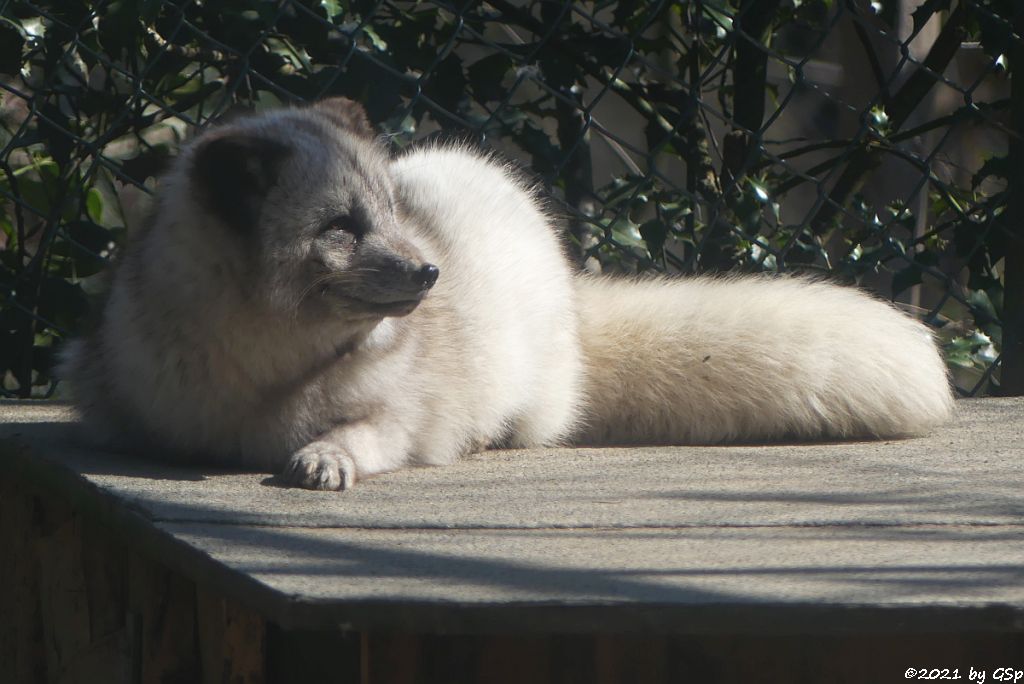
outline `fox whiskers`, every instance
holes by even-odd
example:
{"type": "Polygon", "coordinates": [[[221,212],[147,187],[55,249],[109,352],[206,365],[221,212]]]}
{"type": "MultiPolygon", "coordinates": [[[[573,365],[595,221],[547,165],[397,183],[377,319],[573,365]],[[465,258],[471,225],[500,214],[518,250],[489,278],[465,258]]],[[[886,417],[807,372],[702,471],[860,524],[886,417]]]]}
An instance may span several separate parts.
{"type": "Polygon", "coordinates": [[[360,282],[361,278],[378,273],[379,269],[367,267],[363,267],[341,272],[328,272],[319,275],[304,288],[300,292],[296,298],[292,307],[293,314],[297,316],[304,301],[315,292],[322,294],[332,285],[349,285],[360,282]]]}

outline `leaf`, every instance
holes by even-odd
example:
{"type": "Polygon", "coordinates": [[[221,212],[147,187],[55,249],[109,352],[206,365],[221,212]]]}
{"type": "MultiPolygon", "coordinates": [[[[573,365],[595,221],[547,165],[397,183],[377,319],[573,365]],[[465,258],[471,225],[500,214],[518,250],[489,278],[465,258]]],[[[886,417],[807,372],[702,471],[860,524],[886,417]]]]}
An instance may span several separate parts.
{"type": "MultiPolygon", "coordinates": [[[[978,23],[979,28],[978,33],[979,41],[985,53],[994,59],[1002,57],[1005,52],[1013,51],[1013,42],[1021,40],[1014,37],[1012,25],[1012,14],[1013,10],[1009,4],[1005,4],[1000,8],[996,6],[989,6],[986,11],[975,12],[974,17],[978,23]]],[[[1018,5],[1020,0],[1014,0],[1018,5]]],[[[1002,62],[1005,64],[1005,57],[1002,62]]]]}
{"type": "Polygon", "coordinates": [[[0,18],[0,73],[7,74],[13,76],[20,72],[23,60],[22,53],[24,38],[21,32],[16,27],[4,22],[0,18]]]}
{"type": "Polygon", "coordinates": [[[913,30],[915,34],[922,30],[927,23],[936,12],[949,10],[951,4],[951,0],[926,0],[912,13],[913,23],[913,30]]]}
{"type": "Polygon", "coordinates": [[[100,192],[95,188],[90,188],[86,196],[86,207],[89,218],[96,223],[101,223],[103,211],[103,201],[100,192]]]}
{"type": "Polygon", "coordinates": [[[504,78],[512,69],[513,65],[509,57],[501,53],[496,53],[474,62],[467,70],[468,79],[477,100],[482,102],[502,100],[507,92],[502,85],[504,78]]]}
{"type": "Polygon", "coordinates": [[[977,325],[983,326],[992,321],[998,321],[999,319],[996,309],[988,293],[983,290],[974,290],[968,296],[967,301],[973,316],[977,325]]]}
{"type": "Polygon", "coordinates": [[[623,215],[616,218],[607,224],[607,228],[611,233],[614,239],[621,244],[634,247],[645,247],[644,242],[639,230],[639,226],[626,215],[623,215]]]}
{"type": "Polygon", "coordinates": [[[520,140],[524,147],[532,156],[532,168],[537,172],[543,174],[553,172],[560,155],[558,147],[552,143],[551,138],[541,129],[531,121],[525,121],[523,127],[520,140]]]}
{"type": "Polygon", "coordinates": [[[632,17],[640,11],[645,3],[642,3],[638,0],[619,0],[616,5],[613,15],[613,23],[617,26],[625,26],[632,17]]]}
{"type": "Polygon", "coordinates": [[[76,244],[96,254],[111,249],[116,241],[117,233],[113,230],[102,226],[97,223],[88,221],[74,221],[64,225],[65,232],[76,244]]]}
{"type": "Polygon", "coordinates": [[[435,101],[447,110],[454,112],[460,109],[460,103],[466,91],[466,81],[463,71],[461,59],[453,53],[443,59],[435,68],[430,78],[430,94],[434,96],[435,101]]]}
{"type": "Polygon", "coordinates": [[[922,273],[920,267],[915,264],[912,264],[898,272],[893,276],[892,287],[892,295],[894,297],[905,290],[915,285],[922,283],[922,273]]]}
{"type": "Polygon", "coordinates": [[[375,49],[381,52],[385,52],[388,48],[388,44],[376,31],[373,26],[367,25],[362,26],[362,32],[370,39],[371,43],[375,49]]]}
{"type": "Polygon", "coordinates": [[[657,257],[661,252],[664,246],[668,231],[666,225],[660,220],[654,219],[645,222],[639,226],[639,232],[648,250],[652,257],[657,257]]]}
{"type": "Polygon", "coordinates": [[[997,359],[998,354],[990,338],[979,330],[974,330],[970,336],[955,337],[943,346],[947,364],[965,368],[985,368],[997,359]]]}
{"type": "Polygon", "coordinates": [[[763,185],[750,179],[750,184],[758,201],[765,203],[771,199],[769,192],[763,185]]]}
{"type": "Polygon", "coordinates": [[[175,108],[180,111],[190,108],[202,102],[209,101],[212,97],[223,92],[224,83],[220,81],[212,81],[203,84],[193,92],[186,93],[180,97],[175,97],[169,98],[175,108]]]}
{"type": "Polygon", "coordinates": [[[320,0],[319,4],[324,10],[329,20],[333,21],[338,17],[344,14],[345,10],[344,6],[340,0],[320,0]]]}
{"type": "Polygon", "coordinates": [[[1013,166],[1008,155],[987,158],[972,178],[972,188],[977,189],[980,184],[987,178],[991,176],[999,177],[1004,179],[1008,179],[1012,176],[1013,166]]]}
{"type": "Polygon", "coordinates": [[[74,127],[67,116],[58,105],[51,102],[47,102],[37,109],[42,116],[38,119],[38,130],[43,137],[52,157],[63,166],[68,162],[75,147],[73,136],[69,135],[69,131],[73,131],[74,127]]]}
{"type": "Polygon", "coordinates": [[[158,145],[147,148],[135,157],[124,161],[121,167],[122,172],[130,178],[140,184],[144,183],[147,178],[159,175],[169,165],[170,153],[166,145],[158,145]]]}
{"type": "Polygon", "coordinates": [[[539,63],[544,82],[557,90],[567,91],[573,86],[577,84],[582,77],[583,71],[576,67],[571,60],[566,58],[565,54],[546,44],[540,52],[539,63]]]}
{"type": "Polygon", "coordinates": [[[139,3],[132,0],[112,0],[97,19],[97,33],[100,44],[110,55],[119,56],[124,53],[133,51],[140,39],[142,27],[140,21],[139,3]]]}
{"type": "Polygon", "coordinates": [[[79,286],[59,277],[46,276],[41,283],[38,301],[38,310],[41,317],[63,328],[69,328],[88,311],[88,302],[82,290],[79,286]]]}

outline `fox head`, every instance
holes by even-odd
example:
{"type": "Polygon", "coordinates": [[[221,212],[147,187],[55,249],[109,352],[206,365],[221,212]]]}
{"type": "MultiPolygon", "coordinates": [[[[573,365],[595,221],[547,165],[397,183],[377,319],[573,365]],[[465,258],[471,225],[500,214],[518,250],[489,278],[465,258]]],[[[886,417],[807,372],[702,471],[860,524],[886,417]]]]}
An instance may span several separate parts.
{"type": "Polygon", "coordinates": [[[404,225],[389,172],[389,158],[379,143],[362,107],[346,98],[330,98],[310,106],[287,109],[222,125],[204,134],[193,143],[184,159],[190,198],[226,237],[252,288],[251,294],[275,310],[296,315],[375,319],[412,313],[437,280],[440,270],[425,259],[412,231],[404,225]]]}

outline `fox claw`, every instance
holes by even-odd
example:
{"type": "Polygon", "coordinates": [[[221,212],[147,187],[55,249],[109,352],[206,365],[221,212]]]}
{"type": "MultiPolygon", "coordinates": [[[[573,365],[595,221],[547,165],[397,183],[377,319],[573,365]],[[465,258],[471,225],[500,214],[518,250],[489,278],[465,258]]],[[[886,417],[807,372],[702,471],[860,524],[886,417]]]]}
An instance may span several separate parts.
{"type": "Polygon", "coordinates": [[[321,441],[312,443],[294,453],[281,474],[282,479],[289,484],[309,489],[330,491],[350,489],[356,482],[356,468],[353,459],[341,448],[328,442],[321,441]]]}

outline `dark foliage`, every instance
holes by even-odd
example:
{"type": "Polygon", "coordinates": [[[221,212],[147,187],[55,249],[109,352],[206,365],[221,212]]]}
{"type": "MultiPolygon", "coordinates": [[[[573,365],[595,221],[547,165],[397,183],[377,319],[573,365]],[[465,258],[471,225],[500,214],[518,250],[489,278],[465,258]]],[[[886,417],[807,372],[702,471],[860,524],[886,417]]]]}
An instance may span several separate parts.
{"type": "Polygon", "coordinates": [[[193,129],[230,112],[342,95],[364,102],[371,118],[398,147],[433,133],[470,139],[523,161],[546,187],[578,247],[581,266],[630,271],[812,270],[863,284],[905,302],[940,330],[959,385],[971,394],[996,382],[1003,316],[1004,256],[1012,234],[1004,225],[1011,177],[1024,160],[1009,160],[1008,143],[1020,139],[1009,122],[1011,53],[1023,54],[1012,0],[926,0],[910,17],[900,17],[900,4],[852,0],[710,0],[679,2],[520,0],[398,2],[390,0],[47,0],[0,2],[0,365],[4,393],[25,396],[51,391],[53,350],[64,336],[81,329],[104,267],[128,233],[144,221],[146,201],[167,158],[193,129]]]}

